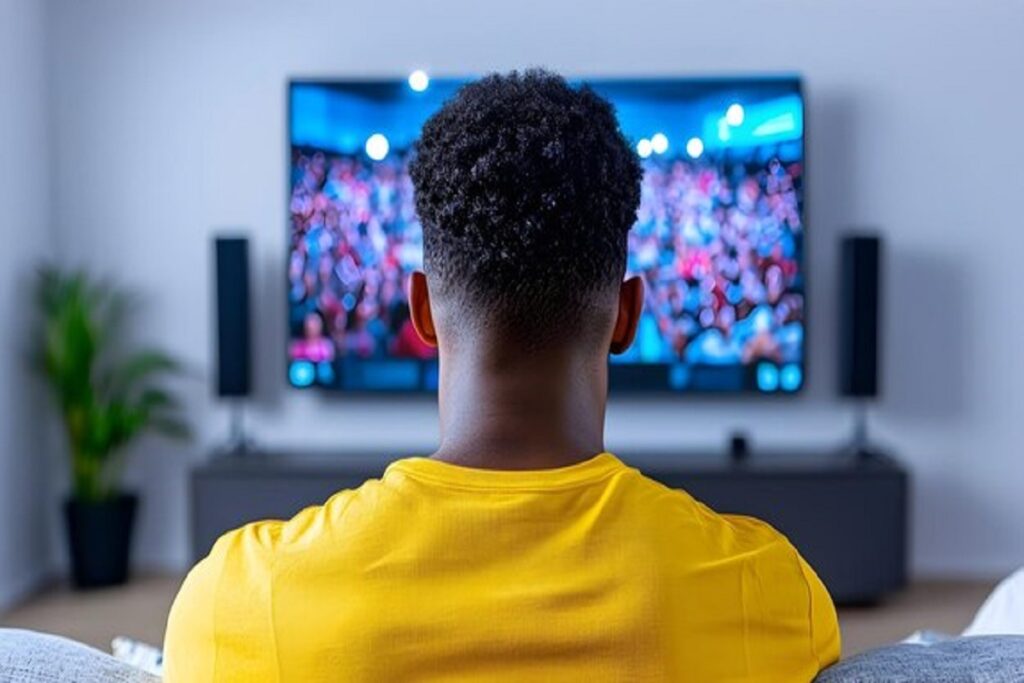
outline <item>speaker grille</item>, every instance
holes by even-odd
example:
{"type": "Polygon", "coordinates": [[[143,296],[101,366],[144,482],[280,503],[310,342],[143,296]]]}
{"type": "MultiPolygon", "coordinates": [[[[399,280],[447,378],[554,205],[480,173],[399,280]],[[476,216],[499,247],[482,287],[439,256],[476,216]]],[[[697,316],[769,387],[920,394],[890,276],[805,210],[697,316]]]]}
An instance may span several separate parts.
{"type": "Polygon", "coordinates": [[[224,397],[238,397],[247,395],[251,392],[250,368],[251,364],[250,335],[248,240],[244,238],[228,238],[218,237],[215,242],[217,331],[217,395],[224,397]]]}
{"type": "Polygon", "coordinates": [[[881,274],[880,270],[881,250],[881,239],[875,236],[857,236],[843,238],[841,254],[839,369],[840,373],[840,390],[843,395],[858,397],[873,397],[879,394],[879,359],[881,274]]]}

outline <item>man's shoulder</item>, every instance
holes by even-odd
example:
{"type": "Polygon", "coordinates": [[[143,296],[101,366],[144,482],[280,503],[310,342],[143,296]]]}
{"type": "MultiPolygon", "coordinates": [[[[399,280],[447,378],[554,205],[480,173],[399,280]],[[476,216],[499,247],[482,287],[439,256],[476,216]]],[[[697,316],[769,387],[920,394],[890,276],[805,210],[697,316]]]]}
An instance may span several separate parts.
{"type": "Polygon", "coordinates": [[[791,547],[786,537],[767,522],[750,516],[718,512],[684,490],[670,487],[634,468],[630,468],[630,483],[635,505],[641,506],[644,516],[662,525],[689,532],[687,536],[695,541],[703,540],[733,552],[744,552],[776,546],[788,551],[791,547]]]}
{"type": "Polygon", "coordinates": [[[345,489],[334,494],[323,503],[306,507],[289,519],[268,519],[251,522],[223,534],[215,544],[210,554],[210,558],[217,558],[226,554],[246,556],[250,561],[268,560],[275,555],[308,550],[336,531],[346,510],[365,488],[374,486],[374,479],[354,489],[345,489]]]}

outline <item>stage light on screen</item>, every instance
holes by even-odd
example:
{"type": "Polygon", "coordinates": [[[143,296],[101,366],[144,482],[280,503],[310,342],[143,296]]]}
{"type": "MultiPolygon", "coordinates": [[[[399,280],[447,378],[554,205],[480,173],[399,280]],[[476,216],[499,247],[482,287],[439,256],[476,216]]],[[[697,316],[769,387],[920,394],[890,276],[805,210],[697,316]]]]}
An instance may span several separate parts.
{"type": "Polygon", "coordinates": [[[788,134],[796,129],[796,118],[792,112],[788,112],[767,120],[759,124],[752,132],[753,137],[768,137],[788,134]]]}
{"type": "Polygon", "coordinates": [[[698,137],[691,137],[686,144],[686,153],[693,159],[697,159],[703,154],[704,148],[703,141],[698,137]]]}
{"type": "Polygon", "coordinates": [[[667,136],[660,132],[653,135],[650,140],[652,151],[656,154],[663,154],[667,151],[669,143],[667,136]]]}
{"type": "Polygon", "coordinates": [[[381,161],[388,155],[390,145],[387,138],[382,134],[378,133],[374,133],[366,139],[365,148],[366,155],[375,161],[381,161]]]}
{"type": "Polygon", "coordinates": [[[738,103],[734,103],[727,108],[725,119],[728,125],[735,127],[740,126],[743,124],[745,117],[745,112],[743,107],[738,103]]]}
{"type": "Polygon", "coordinates": [[[424,92],[429,86],[429,77],[425,71],[418,69],[409,74],[408,83],[411,89],[417,92],[424,92]]]}
{"type": "Polygon", "coordinates": [[[651,156],[653,149],[652,140],[643,137],[637,144],[636,149],[639,156],[645,159],[651,156]]]}
{"type": "Polygon", "coordinates": [[[731,128],[726,119],[723,117],[717,120],[717,135],[720,142],[728,142],[731,138],[731,128]]]}

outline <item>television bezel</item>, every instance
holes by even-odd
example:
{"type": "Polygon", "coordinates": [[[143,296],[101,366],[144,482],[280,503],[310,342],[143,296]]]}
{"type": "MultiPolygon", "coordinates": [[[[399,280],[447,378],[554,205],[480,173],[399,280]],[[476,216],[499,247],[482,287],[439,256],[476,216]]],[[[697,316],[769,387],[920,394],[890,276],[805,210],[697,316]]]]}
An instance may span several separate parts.
{"type": "MultiPolygon", "coordinates": [[[[666,384],[658,386],[642,386],[614,379],[615,367],[630,368],[646,365],[637,363],[614,363],[609,359],[608,391],[610,397],[628,397],[634,399],[671,397],[680,400],[715,400],[738,401],[792,400],[806,395],[811,377],[810,330],[810,300],[808,210],[808,106],[803,76],[798,73],[779,72],[760,74],[706,75],[665,74],[592,76],[567,74],[565,78],[574,83],[674,81],[696,83],[761,83],[775,81],[791,83],[800,98],[803,127],[800,144],[803,173],[801,184],[801,220],[804,227],[800,265],[803,276],[803,338],[801,364],[802,383],[794,390],[765,392],[755,388],[731,389],[674,389],[666,384]]],[[[284,290],[284,298],[286,318],[290,307],[287,276],[290,259],[290,222],[292,146],[292,93],[295,86],[384,83],[405,82],[408,75],[375,74],[367,76],[340,77],[336,76],[292,76],[285,80],[285,171],[284,290]]],[[[437,390],[421,386],[414,388],[355,388],[330,387],[314,383],[304,387],[295,385],[288,376],[287,348],[291,341],[291,332],[287,323],[284,327],[285,382],[290,389],[302,392],[314,392],[336,397],[436,396],[437,390]]],[[[432,79],[471,81],[480,75],[438,73],[430,75],[432,79]]]]}

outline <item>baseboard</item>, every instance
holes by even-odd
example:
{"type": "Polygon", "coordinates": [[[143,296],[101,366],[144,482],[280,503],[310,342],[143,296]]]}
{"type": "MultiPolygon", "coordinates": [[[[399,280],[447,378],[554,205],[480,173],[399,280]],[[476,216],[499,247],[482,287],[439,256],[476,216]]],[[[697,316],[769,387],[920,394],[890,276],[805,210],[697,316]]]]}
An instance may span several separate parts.
{"type": "Polygon", "coordinates": [[[16,606],[41,589],[53,579],[50,571],[43,571],[23,576],[0,586],[0,615],[16,606]]]}

